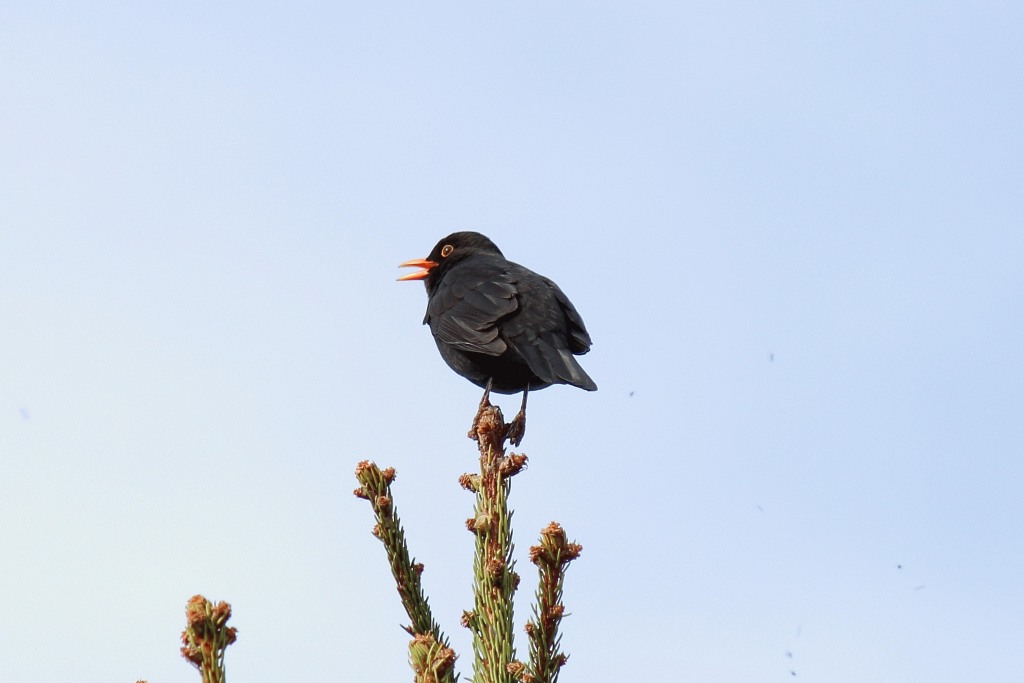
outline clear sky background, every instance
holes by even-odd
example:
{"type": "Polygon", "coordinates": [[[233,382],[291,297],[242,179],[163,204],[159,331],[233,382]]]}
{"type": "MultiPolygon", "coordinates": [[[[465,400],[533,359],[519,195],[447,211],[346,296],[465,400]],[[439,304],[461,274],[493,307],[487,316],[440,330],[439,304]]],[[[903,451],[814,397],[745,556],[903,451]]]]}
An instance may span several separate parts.
{"type": "MultiPolygon", "coordinates": [[[[1024,5],[1015,2],[707,3],[648,2],[216,3],[6,1],[0,9],[0,679],[23,682],[197,681],[177,652],[186,599],[197,592],[233,603],[240,640],[227,653],[231,681],[409,681],[403,614],[366,503],[352,497],[354,465],[362,458],[397,467],[396,499],[435,611],[471,674],[469,634],[457,621],[470,602],[472,539],[462,526],[473,504],[456,479],[475,466],[475,445],[465,437],[480,391],[444,366],[421,319],[427,299],[420,283],[395,283],[398,262],[423,256],[449,231],[473,229],[489,235],[510,258],[555,279],[579,307],[595,342],[583,364],[601,390],[548,389],[530,398],[529,469],[514,482],[522,625],[536,576],[525,551],[552,518],[585,547],[567,578],[564,683],[614,681],[1022,682],[1024,671],[1024,5]]],[[[499,399],[510,416],[519,397],[499,399]]]]}

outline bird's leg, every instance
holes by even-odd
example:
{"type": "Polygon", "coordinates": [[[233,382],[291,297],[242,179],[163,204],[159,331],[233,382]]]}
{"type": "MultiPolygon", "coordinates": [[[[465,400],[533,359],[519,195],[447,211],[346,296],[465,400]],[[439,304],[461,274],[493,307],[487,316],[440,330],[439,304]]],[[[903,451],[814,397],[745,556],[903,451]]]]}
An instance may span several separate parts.
{"type": "Polygon", "coordinates": [[[506,436],[513,447],[518,447],[525,435],[526,423],[526,410],[529,385],[524,390],[521,408],[515,417],[509,424],[507,428],[506,436]]]}
{"type": "Polygon", "coordinates": [[[474,418],[469,432],[468,437],[475,440],[477,439],[477,428],[482,415],[487,408],[491,407],[489,396],[494,378],[489,378],[483,395],[479,405],[478,411],[474,418]]]}
{"type": "Polygon", "coordinates": [[[489,378],[487,383],[485,387],[485,390],[480,403],[480,407],[481,409],[485,407],[490,406],[489,397],[493,382],[493,378],[489,378]]]}

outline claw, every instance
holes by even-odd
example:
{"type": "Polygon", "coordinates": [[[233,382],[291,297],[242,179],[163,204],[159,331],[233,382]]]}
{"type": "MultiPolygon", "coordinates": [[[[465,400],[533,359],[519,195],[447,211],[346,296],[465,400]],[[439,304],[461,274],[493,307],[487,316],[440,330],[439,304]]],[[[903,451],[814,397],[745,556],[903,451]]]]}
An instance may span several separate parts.
{"type": "Polygon", "coordinates": [[[525,435],[526,427],[526,409],[529,386],[527,386],[523,394],[523,398],[520,410],[515,417],[509,424],[506,431],[506,437],[513,447],[518,447],[525,435]]]}
{"type": "Polygon", "coordinates": [[[470,431],[467,436],[471,439],[477,440],[477,431],[480,420],[484,411],[492,405],[489,400],[489,396],[492,386],[493,378],[490,378],[487,383],[485,390],[479,405],[478,411],[473,420],[470,431]]]}

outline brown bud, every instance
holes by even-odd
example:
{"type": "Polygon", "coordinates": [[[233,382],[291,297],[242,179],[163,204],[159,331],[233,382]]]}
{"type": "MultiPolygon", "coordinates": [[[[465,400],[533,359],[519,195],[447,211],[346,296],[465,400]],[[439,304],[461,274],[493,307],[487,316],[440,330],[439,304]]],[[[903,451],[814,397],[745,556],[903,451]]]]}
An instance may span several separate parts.
{"type": "Polygon", "coordinates": [[[510,453],[501,463],[499,469],[503,477],[509,477],[514,476],[522,471],[526,466],[528,459],[525,454],[520,454],[510,453]]]}
{"type": "Polygon", "coordinates": [[[500,579],[505,569],[505,562],[499,559],[493,558],[487,561],[486,570],[490,577],[495,580],[500,579]]]}

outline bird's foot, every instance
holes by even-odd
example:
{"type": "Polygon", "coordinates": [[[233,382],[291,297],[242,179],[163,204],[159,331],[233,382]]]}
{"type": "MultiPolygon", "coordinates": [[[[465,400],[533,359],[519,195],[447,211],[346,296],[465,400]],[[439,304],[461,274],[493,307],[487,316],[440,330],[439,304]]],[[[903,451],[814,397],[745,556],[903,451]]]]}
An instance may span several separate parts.
{"type": "Polygon", "coordinates": [[[489,400],[489,396],[493,380],[489,380],[487,384],[477,412],[474,418],[470,429],[467,436],[471,439],[478,440],[478,429],[480,421],[486,410],[492,407],[489,400]]]}
{"type": "Polygon", "coordinates": [[[513,447],[518,447],[525,435],[526,427],[526,415],[525,410],[520,410],[512,421],[507,425],[506,430],[505,437],[513,447]]]}
{"type": "Polygon", "coordinates": [[[526,413],[527,401],[529,393],[529,385],[527,385],[523,393],[523,397],[520,410],[512,421],[508,425],[505,433],[505,437],[513,447],[518,447],[525,435],[526,427],[526,413]]]}

